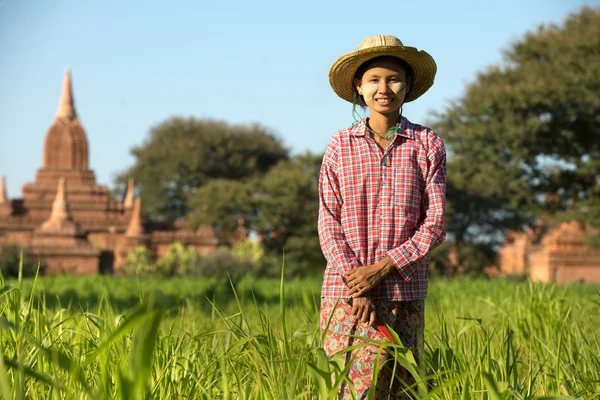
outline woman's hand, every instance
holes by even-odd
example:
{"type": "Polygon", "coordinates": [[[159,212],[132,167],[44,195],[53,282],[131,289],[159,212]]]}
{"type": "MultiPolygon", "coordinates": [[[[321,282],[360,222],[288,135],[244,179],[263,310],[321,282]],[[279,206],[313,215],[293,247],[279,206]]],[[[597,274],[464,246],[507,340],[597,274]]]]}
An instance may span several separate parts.
{"type": "Polygon", "coordinates": [[[376,319],[375,306],[373,302],[370,298],[364,297],[357,298],[352,298],[352,313],[362,322],[369,325],[373,326],[376,319]]]}
{"type": "Polygon", "coordinates": [[[379,284],[385,276],[395,269],[395,267],[392,261],[389,257],[387,257],[376,264],[358,267],[352,270],[345,275],[346,282],[350,290],[349,294],[355,299],[363,296],[370,290],[379,284]]]}

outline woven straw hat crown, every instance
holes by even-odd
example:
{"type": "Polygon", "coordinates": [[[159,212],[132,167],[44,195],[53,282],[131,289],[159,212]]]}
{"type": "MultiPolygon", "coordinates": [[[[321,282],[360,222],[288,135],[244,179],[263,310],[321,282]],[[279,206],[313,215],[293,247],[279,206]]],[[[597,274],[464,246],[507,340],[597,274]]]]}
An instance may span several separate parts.
{"type": "Polygon", "coordinates": [[[353,80],[357,71],[362,64],[374,58],[382,56],[392,56],[404,60],[411,68],[413,82],[404,102],[413,101],[425,93],[433,84],[437,69],[436,63],[427,52],[406,46],[396,37],[389,35],[377,35],[368,37],[361,42],[355,51],[342,56],[335,61],[329,72],[329,80],[333,89],[341,98],[350,102],[354,102],[354,85],[353,80]]]}
{"type": "Polygon", "coordinates": [[[377,35],[375,36],[370,36],[365,39],[358,45],[357,50],[362,50],[368,48],[380,46],[404,46],[400,39],[390,35],[377,35]]]}

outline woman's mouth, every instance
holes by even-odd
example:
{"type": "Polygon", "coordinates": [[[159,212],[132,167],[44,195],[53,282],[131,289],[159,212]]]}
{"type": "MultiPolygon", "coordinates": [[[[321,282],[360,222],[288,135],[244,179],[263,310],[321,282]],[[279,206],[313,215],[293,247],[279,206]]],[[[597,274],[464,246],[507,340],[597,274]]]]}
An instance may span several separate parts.
{"type": "Polygon", "coordinates": [[[374,100],[379,104],[384,105],[389,105],[392,101],[392,99],[388,98],[378,98],[374,100]]]}

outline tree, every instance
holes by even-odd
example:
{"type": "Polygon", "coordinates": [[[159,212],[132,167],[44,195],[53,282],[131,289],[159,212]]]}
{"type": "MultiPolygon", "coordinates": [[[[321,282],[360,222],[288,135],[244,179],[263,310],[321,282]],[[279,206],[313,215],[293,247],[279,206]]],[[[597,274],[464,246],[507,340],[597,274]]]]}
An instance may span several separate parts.
{"type": "Polygon", "coordinates": [[[208,224],[214,228],[223,243],[227,243],[232,237],[229,233],[238,231],[241,221],[244,229],[254,232],[259,236],[268,254],[277,264],[275,273],[279,272],[281,258],[284,252],[288,271],[294,268],[297,273],[324,268],[325,262],[320,249],[317,230],[318,208],[318,177],[322,156],[306,153],[281,162],[271,168],[265,175],[244,180],[216,180],[198,189],[191,198],[192,209],[190,219],[193,228],[201,224],[208,224]]]}
{"type": "Polygon", "coordinates": [[[233,238],[232,233],[236,233],[240,227],[240,223],[244,224],[246,228],[256,214],[256,208],[253,202],[253,189],[255,185],[255,180],[245,180],[217,179],[197,189],[190,197],[190,207],[189,222],[194,229],[201,225],[210,225],[214,230],[216,235],[222,243],[231,244],[229,240],[233,238]]]}
{"type": "Polygon", "coordinates": [[[283,145],[281,141],[265,128],[259,125],[244,126],[240,125],[230,125],[224,122],[191,118],[171,118],[151,128],[149,137],[141,146],[135,147],[130,151],[136,160],[134,166],[117,176],[117,183],[124,185],[128,178],[135,178],[137,189],[144,199],[142,204],[145,215],[156,220],[171,220],[184,217],[189,210],[188,198],[199,188],[217,179],[238,180],[263,174],[280,161],[288,158],[288,151],[283,145]]]}
{"type": "Polygon", "coordinates": [[[542,213],[557,216],[565,212],[582,217],[590,213],[599,214],[600,202],[589,201],[593,198],[600,165],[600,9],[584,8],[567,18],[562,26],[549,25],[540,27],[516,42],[505,52],[502,65],[494,66],[479,74],[460,99],[451,102],[443,112],[436,114],[430,124],[445,140],[449,152],[448,173],[449,232],[456,240],[493,242],[504,229],[530,222],[542,213]],[[557,200],[544,202],[549,195],[557,200]]]}
{"type": "Polygon", "coordinates": [[[302,274],[323,270],[326,263],[321,251],[318,236],[317,226],[319,202],[318,197],[318,179],[322,155],[316,155],[307,153],[295,157],[289,161],[282,162],[273,167],[261,181],[255,196],[255,203],[258,210],[253,227],[263,238],[263,242],[267,250],[274,256],[280,256],[284,251],[287,268],[293,268],[295,273],[302,274]]]}

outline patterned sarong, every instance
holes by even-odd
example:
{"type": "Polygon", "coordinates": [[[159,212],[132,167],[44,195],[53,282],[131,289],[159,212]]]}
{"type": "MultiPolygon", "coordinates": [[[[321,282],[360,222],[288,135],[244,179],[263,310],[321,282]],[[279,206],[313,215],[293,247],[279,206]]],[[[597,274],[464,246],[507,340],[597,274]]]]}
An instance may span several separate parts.
{"type": "MultiPolygon", "coordinates": [[[[383,333],[379,330],[361,322],[352,313],[352,300],[323,298],[321,305],[320,326],[323,333],[331,316],[331,320],[323,344],[326,354],[330,357],[344,348],[366,342],[348,335],[364,337],[380,341],[387,340],[383,333]]],[[[417,362],[423,350],[424,316],[424,300],[404,301],[406,302],[379,300],[375,302],[377,319],[383,324],[387,323],[398,335],[403,345],[411,350],[417,362]]],[[[356,399],[365,399],[371,387],[376,358],[380,349],[379,345],[371,344],[346,353],[346,363],[350,362],[354,356],[349,372],[349,379],[353,382],[356,399]]],[[[411,398],[406,394],[402,394],[402,388],[415,382],[410,373],[397,365],[395,376],[393,372],[392,363],[386,362],[378,377],[375,396],[376,400],[411,398]],[[390,383],[393,375],[393,383],[390,390],[390,383]]],[[[344,383],[340,389],[338,399],[353,399],[349,385],[344,383]]],[[[384,361],[387,356],[385,352],[380,362],[384,361]]]]}

